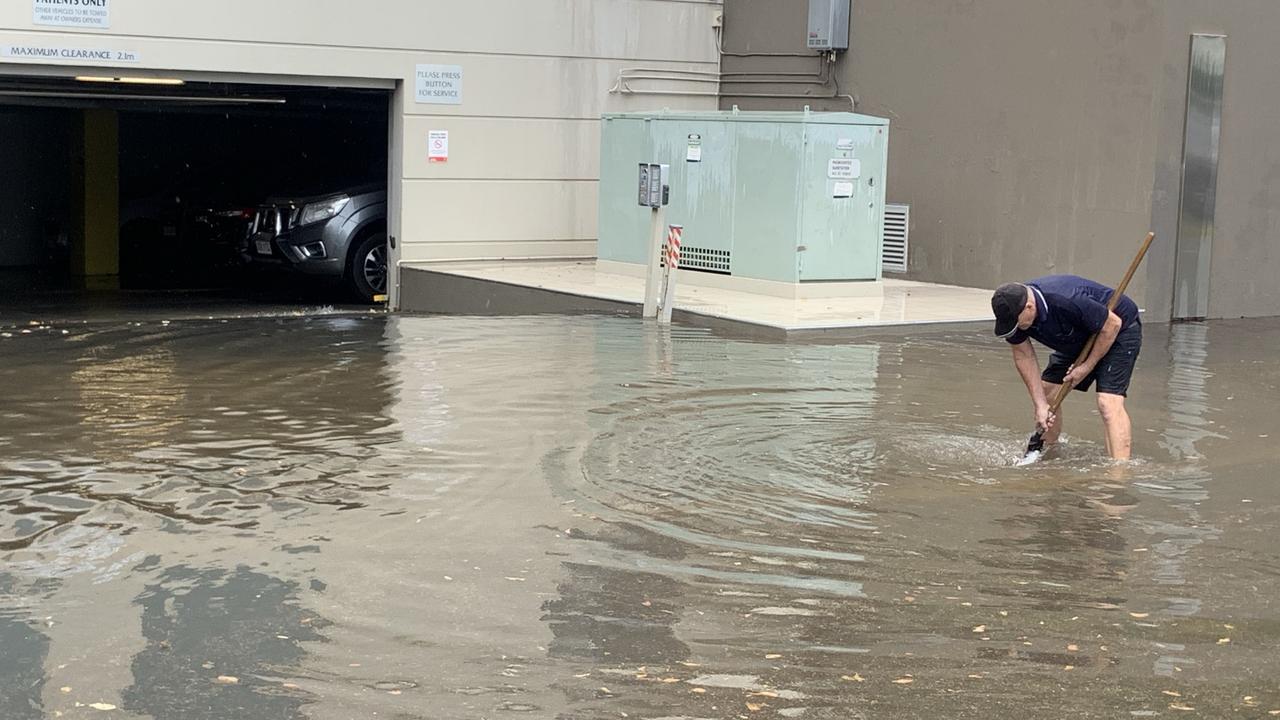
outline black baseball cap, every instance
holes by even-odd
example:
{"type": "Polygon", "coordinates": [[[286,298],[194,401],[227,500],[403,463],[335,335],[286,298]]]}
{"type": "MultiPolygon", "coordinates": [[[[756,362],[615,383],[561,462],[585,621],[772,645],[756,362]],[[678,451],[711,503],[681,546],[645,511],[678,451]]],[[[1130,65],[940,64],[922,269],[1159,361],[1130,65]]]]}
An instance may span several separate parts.
{"type": "Polygon", "coordinates": [[[1017,329],[1018,319],[1027,302],[1027,286],[1019,283],[1007,283],[1000,286],[995,290],[991,300],[992,309],[996,319],[994,334],[999,337],[1003,338],[1011,336],[1017,329]]]}

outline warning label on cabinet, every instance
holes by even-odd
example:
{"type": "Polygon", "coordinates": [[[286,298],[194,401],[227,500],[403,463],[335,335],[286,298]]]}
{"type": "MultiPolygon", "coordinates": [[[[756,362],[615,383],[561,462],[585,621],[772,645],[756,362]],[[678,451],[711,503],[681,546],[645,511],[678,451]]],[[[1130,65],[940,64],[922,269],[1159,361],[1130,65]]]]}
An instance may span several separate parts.
{"type": "Polygon", "coordinates": [[[860,177],[861,167],[860,160],[847,158],[829,159],[828,172],[829,179],[854,179],[860,177]]]}

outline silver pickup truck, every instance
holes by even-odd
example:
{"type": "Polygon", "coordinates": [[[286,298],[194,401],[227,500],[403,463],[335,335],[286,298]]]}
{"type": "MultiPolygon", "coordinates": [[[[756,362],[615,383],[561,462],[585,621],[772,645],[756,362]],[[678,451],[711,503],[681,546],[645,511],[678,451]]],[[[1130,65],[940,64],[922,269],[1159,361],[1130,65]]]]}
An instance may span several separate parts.
{"type": "Polygon", "coordinates": [[[386,190],[381,186],[363,186],[340,192],[300,198],[272,199],[258,208],[241,255],[248,264],[258,266],[281,266],[309,276],[343,282],[358,299],[369,303],[386,292],[388,272],[386,190]]]}

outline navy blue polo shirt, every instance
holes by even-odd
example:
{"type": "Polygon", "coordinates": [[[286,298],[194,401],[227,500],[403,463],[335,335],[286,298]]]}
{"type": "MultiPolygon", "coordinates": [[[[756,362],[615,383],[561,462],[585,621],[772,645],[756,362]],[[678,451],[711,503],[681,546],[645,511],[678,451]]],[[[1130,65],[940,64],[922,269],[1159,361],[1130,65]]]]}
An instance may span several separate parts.
{"type": "MultiPolygon", "coordinates": [[[[1021,344],[1031,337],[1055,351],[1068,355],[1076,355],[1082,350],[1089,337],[1101,330],[1108,317],[1107,303],[1113,293],[1112,289],[1094,281],[1074,275],[1051,275],[1024,283],[1031,287],[1037,306],[1037,318],[1027,331],[1018,330],[1006,340],[1011,344],[1021,344]]],[[[1115,309],[1122,322],[1121,330],[1139,322],[1139,308],[1128,296],[1122,296],[1115,309]]]]}

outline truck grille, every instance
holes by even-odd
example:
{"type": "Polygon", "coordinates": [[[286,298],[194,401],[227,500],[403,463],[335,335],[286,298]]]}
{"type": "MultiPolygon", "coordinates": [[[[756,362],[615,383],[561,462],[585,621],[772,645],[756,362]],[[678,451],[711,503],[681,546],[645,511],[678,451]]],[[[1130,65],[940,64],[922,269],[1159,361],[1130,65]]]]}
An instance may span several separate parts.
{"type": "Polygon", "coordinates": [[[264,206],[259,208],[256,214],[253,228],[253,232],[266,232],[277,235],[289,228],[293,211],[292,207],[264,206]]]}

